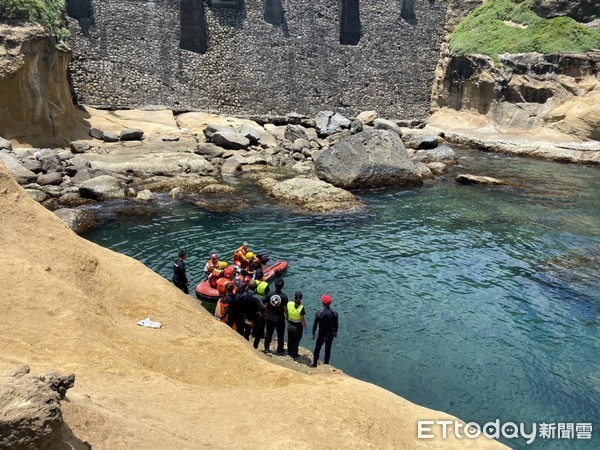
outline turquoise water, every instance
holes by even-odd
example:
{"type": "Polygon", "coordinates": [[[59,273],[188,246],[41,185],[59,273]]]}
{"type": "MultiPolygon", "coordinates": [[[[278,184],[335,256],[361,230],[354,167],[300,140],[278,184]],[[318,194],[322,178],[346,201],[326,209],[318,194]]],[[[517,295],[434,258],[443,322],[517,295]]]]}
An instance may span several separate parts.
{"type": "MultiPolygon", "coordinates": [[[[332,351],[332,363],[351,375],[378,384],[413,402],[481,424],[498,419],[502,422],[524,422],[528,431],[533,423],[593,423],[592,440],[571,439],[551,440],[538,438],[528,447],[523,440],[502,440],[513,447],[550,448],[600,448],[600,168],[569,165],[460,150],[460,166],[444,178],[421,188],[358,193],[367,206],[361,210],[345,214],[313,216],[274,204],[249,188],[248,210],[236,213],[212,212],[184,202],[164,199],[153,205],[132,211],[128,202],[101,207],[105,224],[85,237],[104,246],[136,258],[161,275],[171,278],[171,262],[180,246],[188,249],[188,270],[197,282],[206,259],[213,250],[229,257],[237,246],[247,239],[253,249],[270,249],[273,259],[287,259],[291,264],[285,280],[287,293],[302,289],[311,323],[322,293],[329,293],[340,316],[340,333],[332,351]],[[494,176],[518,183],[516,188],[463,186],[453,182],[453,175],[460,172],[494,176]]],[[[303,340],[301,344],[310,347],[311,341],[303,340]]]]}

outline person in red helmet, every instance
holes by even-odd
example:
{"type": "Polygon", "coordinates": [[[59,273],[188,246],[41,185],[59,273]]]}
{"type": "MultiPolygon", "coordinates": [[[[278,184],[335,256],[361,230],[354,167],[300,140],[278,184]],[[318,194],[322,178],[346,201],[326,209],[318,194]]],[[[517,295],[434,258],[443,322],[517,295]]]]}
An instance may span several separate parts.
{"type": "Polygon", "coordinates": [[[329,364],[333,339],[337,337],[338,329],[338,313],[331,308],[332,298],[328,294],[324,294],[321,296],[323,307],[317,314],[314,321],[312,333],[312,338],[314,341],[317,328],[319,330],[313,354],[314,355],[312,367],[317,367],[320,351],[323,344],[325,344],[325,352],[324,363],[329,364]]]}

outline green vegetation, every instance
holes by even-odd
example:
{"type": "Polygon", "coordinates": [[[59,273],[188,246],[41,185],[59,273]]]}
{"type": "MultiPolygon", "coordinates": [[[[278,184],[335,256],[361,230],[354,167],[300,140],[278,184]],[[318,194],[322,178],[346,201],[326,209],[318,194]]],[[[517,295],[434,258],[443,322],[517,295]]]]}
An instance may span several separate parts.
{"type": "Polygon", "coordinates": [[[0,12],[4,12],[4,14],[7,18],[18,17],[18,11],[27,11],[30,22],[41,24],[47,28],[60,40],[66,40],[70,35],[69,31],[65,28],[65,19],[64,15],[65,5],[65,0],[0,0],[0,12]]]}
{"type": "Polygon", "coordinates": [[[514,53],[535,52],[544,53],[567,52],[583,52],[600,48],[600,30],[591,30],[579,24],[574,20],[568,17],[561,17],[550,19],[545,19],[538,16],[532,11],[531,6],[537,0],[489,0],[469,14],[458,26],[450,38],[450,45],[453,53],[462,55],[471,54],[485,54],[498,61],[498,55],[504,53],[514,53]]]}

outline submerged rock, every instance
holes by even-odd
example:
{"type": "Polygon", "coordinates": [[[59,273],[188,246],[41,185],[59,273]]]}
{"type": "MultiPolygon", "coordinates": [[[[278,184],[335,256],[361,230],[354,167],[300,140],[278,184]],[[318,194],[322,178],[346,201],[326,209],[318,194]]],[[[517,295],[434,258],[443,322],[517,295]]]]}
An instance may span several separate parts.
{"type": "Polygon", "coordinates": [[[504,180],[486,176],[481,176],[465,174],[460,174],[455,177],[455,181],[459,183],[467,185],[478,184],[492,185],[507,186],[514,186],[514,183],[509,182],[504,180]]]}

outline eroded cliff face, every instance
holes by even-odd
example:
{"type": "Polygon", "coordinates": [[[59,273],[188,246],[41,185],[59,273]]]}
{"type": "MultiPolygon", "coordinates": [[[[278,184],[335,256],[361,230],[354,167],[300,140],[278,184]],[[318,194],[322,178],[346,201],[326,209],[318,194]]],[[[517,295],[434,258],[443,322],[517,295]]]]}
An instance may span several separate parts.
{"type": "Polygon", "coordinates": [[[432,91],[433,107],[434,112],[446,108],[482,115],[497,128],[533,132],[546,127],[583,140],[600,140],[600,82],[598,75],[600,68],[600,51],[586,54],[565,54],[543,55],[534,53],[502,56],[500,65],[495,65],[491,59],[482,55],[460,56],[445,56],[432,91]]]}
{"type": "MultiPolygon", "coordinates": [[[[452,54],[448,42],[449,37],[459,23],[476,7],[484,2],[480,0],[457,0],[448,8],[444,30],[446,41],[442,45],[431,94],[431,111],[430,124],[445,129],[453,128],[486,130],[503,133],[529,135],[538,139],[551,134],[553,139],[581,141],[600,140],[600,51],[584,54],[557,54],[545,55],[534,53],[501,56],[500,64],[483,55],[458,56],[452,54]]],[[[582,9],[574,7],[581,3],[568,0],[540,1],[536,13],[544,17],[567,15],[584,22],[593,20],[598,13],[598,6],[593,3],[582,2],[582,9]]]]}
{"type": "Polygon", "coordinates": [[[80,123],[79,115],[73,103],[66,75],[71,53],[69,49],[57,47],[46,31],[38,26],[11,26],[0,23],[0,136],[21,143],[36,146],[64,146],[73,135],[80,123]]]}

